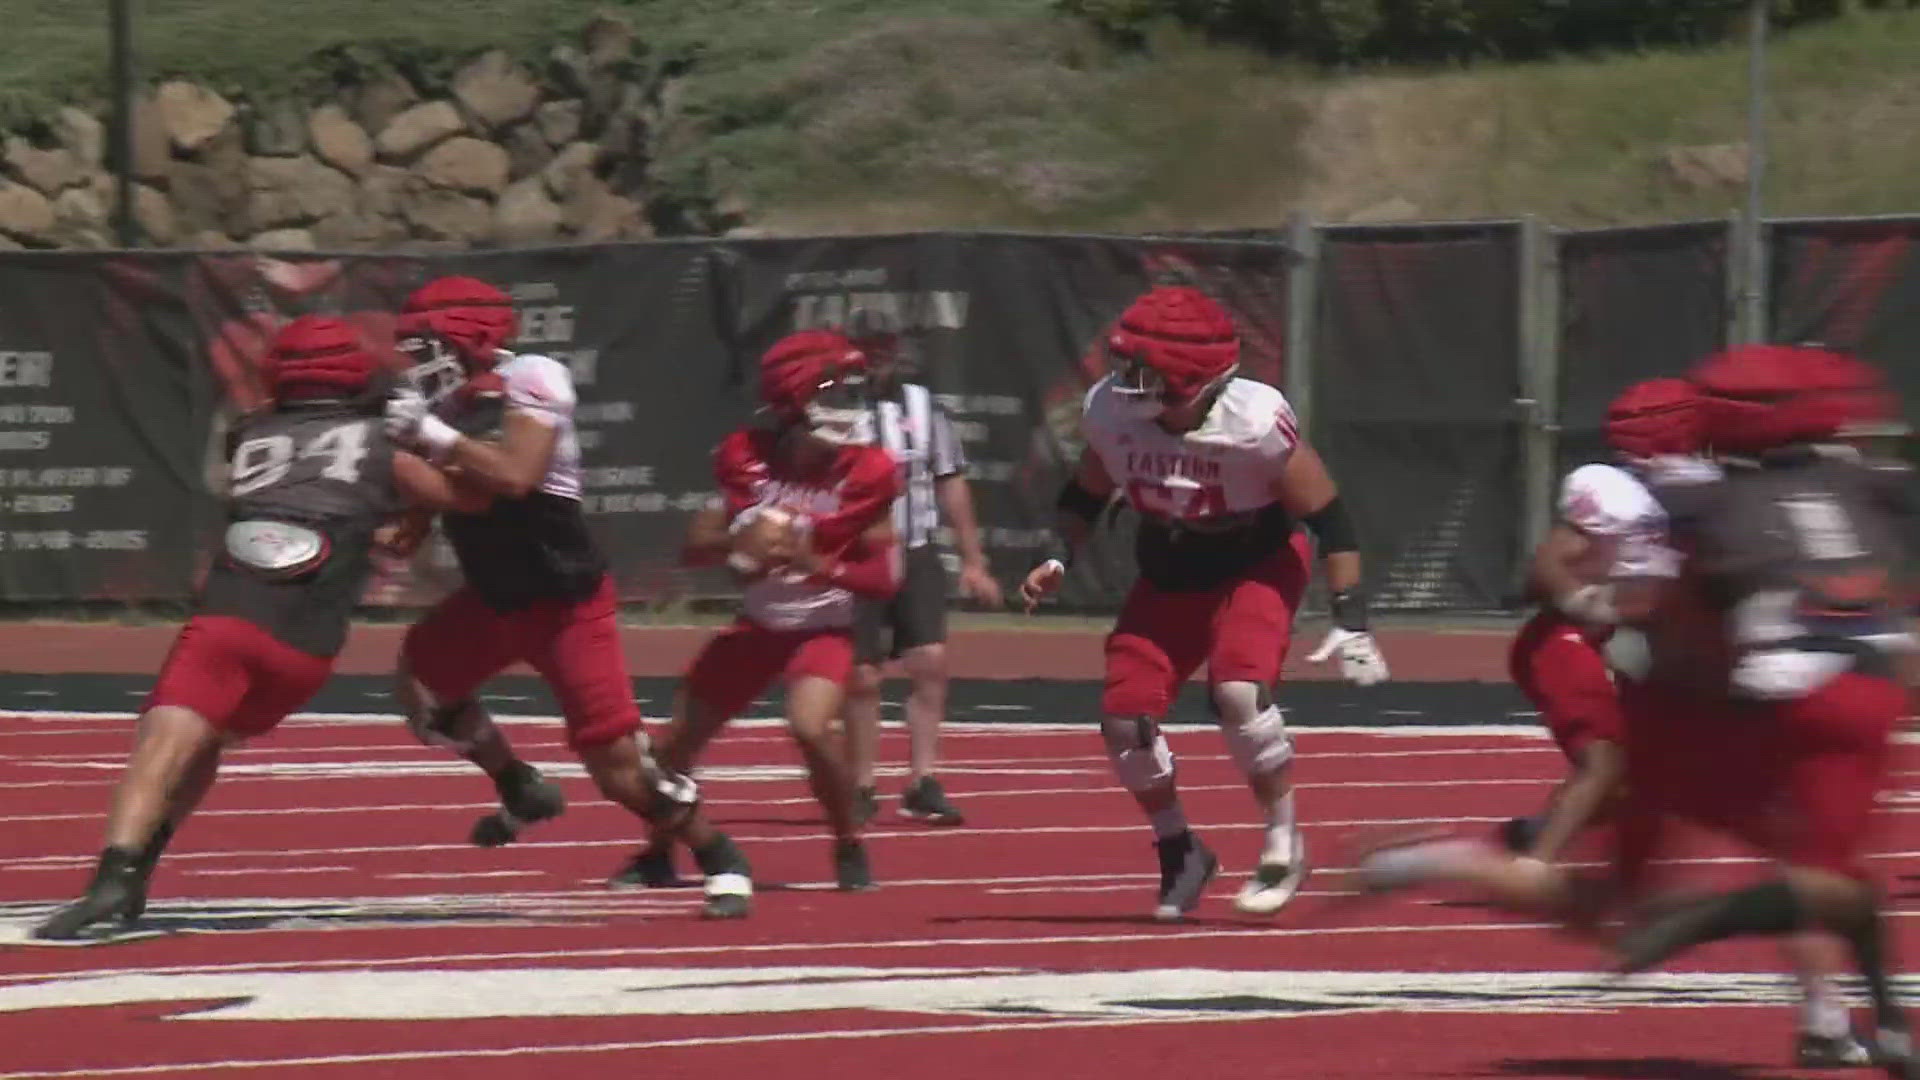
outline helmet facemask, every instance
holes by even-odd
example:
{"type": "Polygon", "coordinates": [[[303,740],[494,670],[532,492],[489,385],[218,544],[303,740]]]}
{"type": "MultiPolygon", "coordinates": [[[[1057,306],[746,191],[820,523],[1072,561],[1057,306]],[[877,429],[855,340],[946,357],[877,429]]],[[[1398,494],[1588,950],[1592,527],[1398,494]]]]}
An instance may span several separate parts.
{"type": "Polygon", "coordinates": [[[819,383],[802,409],[809,434],[820,441],[836,446],[870,445],[875,441],[869,382],[864,373],[848,372],[832,376],[819,383]]]}
{"type": "Polygon", "coordinates": [[[411,362],[403,375],[404,382],[432,405],[438,405],[452,397],[467,380],[468,374],[456,348],[444,339],[432,334],[419,334],[399,338],[395,348],[411,362]]]}
{"type": "Polygon", "coordinates": [[[1146,350],[1130,343],[1112,341],[1108,349],[1110,366],[1113,373],[1110,386],[1129,415],[1142,420],[1157,420],[1170,411],[1198,405],[1200,417],[1204,416],[1227,384],[1237,373],[1238,365],[1234,364],[1189,394],[1183,394],[1170,384],[1163,373],[1148,361],[1146,350]]]}

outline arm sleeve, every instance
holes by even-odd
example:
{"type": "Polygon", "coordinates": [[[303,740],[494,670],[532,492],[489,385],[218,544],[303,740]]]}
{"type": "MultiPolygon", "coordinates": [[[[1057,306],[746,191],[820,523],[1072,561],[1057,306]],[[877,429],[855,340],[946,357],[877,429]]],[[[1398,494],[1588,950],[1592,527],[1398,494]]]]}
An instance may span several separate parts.
{"type": "Polygon", "coordinates": [[[845,555],[867,529],[890,514],[893,503],[900,492],[900,480],[891,456],[881,449],[869,447],[841,485],[839,510],[813,523],[813,536],[816,549],[825,555],[845,555]]]}

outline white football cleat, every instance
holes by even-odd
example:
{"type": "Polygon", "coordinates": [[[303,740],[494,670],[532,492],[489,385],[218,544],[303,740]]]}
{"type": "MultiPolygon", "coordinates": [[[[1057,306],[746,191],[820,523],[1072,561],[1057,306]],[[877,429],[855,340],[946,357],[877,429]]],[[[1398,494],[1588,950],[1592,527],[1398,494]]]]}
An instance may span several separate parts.
{"type": "Polygon", "coordinates": [[[1236,896],[1234,902],[1236,909],[1244,914],[1269,915],[1280,910],[1297,894],[1309,871],[1303,837],[1296,832],[1292,846],[1292,855],[1289,863],[1262,862],[1236,896]]]}

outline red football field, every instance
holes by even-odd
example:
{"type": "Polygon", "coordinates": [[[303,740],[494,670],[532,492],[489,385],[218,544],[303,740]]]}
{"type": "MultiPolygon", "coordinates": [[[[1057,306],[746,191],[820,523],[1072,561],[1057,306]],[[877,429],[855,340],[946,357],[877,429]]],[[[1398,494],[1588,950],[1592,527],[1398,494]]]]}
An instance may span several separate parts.
{"type": "MultiPolygon", "coordinates": [[[[1259,841],[1249,801],[1213,732],[1174,732],[1190,816],[1227,865],[1204,907],[1185,925],[1149,922],[1154,878],[1150,835],[1110,779],[1093,731],[1027,725],[955,727],[945,743],[947,785],[970,819],[964,827],[937,831],[897,821],[891,797],[870,837],[878,891],[847,895],[830,890],[827,841],[780,729],[747,723],[721,740],[703,777],[718,818],[752,858],[763,888],[752,920],[701,922],[696,888],[615,894],[600,885],[633,846],[636,823],[595,799],[549,723],[528,720],[508,729],[528,756],[562,777],[574,808],[512,847],[483,852],[463,842],[471,821],[491,805],[491,787],[459,763],[414,743],[392,719],[304,719],[229,757],[226,776],[159,870],[147,938],[79,947],[0,948],[0,1077],[601,1077],[1148,1078],[1539,1077],[1753,1080],[1790,1076],[1791,995],[1774,952],[1760,944],[1714,947],[1655,977],[1609,983],[1597,952],[1540,928],[1442,897],[1351,906],[1332,867],[1343,839],[1379,826],[1428,821],[1474,831],[1536,806],[1560,767],[1551,745],[1527,730],[1306,731],[1300,735],[1300,804],[1319,871],[1301,898],[1272,922],[1239,917],[1229,904],[1259,841]]],[[[12,943],[47,906],[82,887],[130,732],[124,718],[0,715],[0,918],[12,943]]],[[[1894,798],[1877,862],[1895,896],[1911,892],[1920,857],[1913,806],[1894,798]]],[[[1758,868],[1723,848],[1681,851],[1676,874],[1739,875],[1758,868]]],[[[1919,956],[1908,919],[1898,919],[1905,955],[1919,956]]],[[[887,733],[887,760],[901,760],[904,734],[887,733]]]]}

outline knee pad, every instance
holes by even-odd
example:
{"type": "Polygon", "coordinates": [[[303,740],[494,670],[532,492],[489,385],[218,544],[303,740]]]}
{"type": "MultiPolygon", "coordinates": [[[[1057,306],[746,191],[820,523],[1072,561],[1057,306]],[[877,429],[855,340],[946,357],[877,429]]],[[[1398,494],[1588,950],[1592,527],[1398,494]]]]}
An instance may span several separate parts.
{"type": "Polygon", "coordinates": [[[1276,771],[1289,763],[1293,755],[1292,741],[1281,711],[1270,702],[1264,688],[1248,681],[1218,684],[1212,690],[1212,699],[1230,755],[1243,774],[1250,776],[1264,775],[1276,771]]]}
{"type": "Polygon", "coordinates": [[[1116,776],[1130,792],[1143,792],[1164,787],[1174,779],[1174,762],[1171,750],[1156,722],[1147,717],[1125,718],[1108,717],[1102,721],[1101,729],[1116,776]]]}

